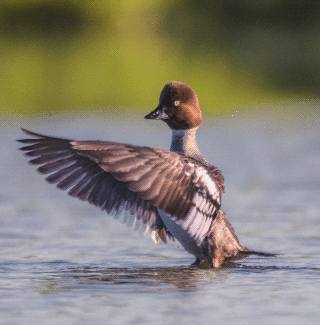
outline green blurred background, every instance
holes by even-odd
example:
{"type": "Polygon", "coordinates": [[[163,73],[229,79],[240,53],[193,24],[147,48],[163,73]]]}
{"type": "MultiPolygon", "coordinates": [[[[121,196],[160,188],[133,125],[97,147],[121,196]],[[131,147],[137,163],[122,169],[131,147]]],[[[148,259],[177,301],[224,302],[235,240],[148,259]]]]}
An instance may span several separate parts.
{"type": "Polygon", "coordinates": [[[0,56],[1,64],[0,111],[2,115],[21,116],[92,109],[125,108],[150,110],[156,106],[161,89],[170,80],[184,81],[196,90],[203,110],[208,113],[220,113],[237,108],[252,107],[261,103],[276,103],[286,101],[301,101],[318,99],[320,91],[320,2],[316,0],[271,0],[267,1],[247,0],[222,0],[210,1],[188,0],[183,1],[165,0],[129,0],[119,1],[89,0],[7,0],[0,3],[0,56]]]}

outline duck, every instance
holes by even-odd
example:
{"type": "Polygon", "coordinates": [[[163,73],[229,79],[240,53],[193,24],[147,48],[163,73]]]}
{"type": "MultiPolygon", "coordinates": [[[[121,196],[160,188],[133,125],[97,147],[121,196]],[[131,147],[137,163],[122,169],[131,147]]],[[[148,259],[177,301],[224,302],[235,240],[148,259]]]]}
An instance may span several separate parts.
{"type": "Polygon", "coordinates": [[[148,120],[161,120],[168,125],[172,133],[170,151],[155,148],[108,141],[80,141],[47,136],[22,129],[30,138],[17,140],[25,145],[19,149],[25,152],[33,165],[40,165],[37,169],[41,174],[45,174],[47,182],[55,184],[59,189],[68,191],[69,195],[85,201],[116,217],[125,212],[133,220],[147,225],[155,242],[173,240],[177,240],[186,251],[195,257],[195,262],[191,265],[198,265],[202,262],[206,262],[213,268],[220,268],[223,263],[236,261],[252,254],[263,256],[273,255],[250,250],[241,244],[233,228],[226,218],[226,214],[221,209],[221,197],[224,192],[224,178],[219,169],[209,163],[200,152],[196,140],[196,132],[202,122],[202,114],[196,93],[188,84],[178,81],[172,81],[165,85],[160,94],[159,105],[144,118],[148,120]]]}

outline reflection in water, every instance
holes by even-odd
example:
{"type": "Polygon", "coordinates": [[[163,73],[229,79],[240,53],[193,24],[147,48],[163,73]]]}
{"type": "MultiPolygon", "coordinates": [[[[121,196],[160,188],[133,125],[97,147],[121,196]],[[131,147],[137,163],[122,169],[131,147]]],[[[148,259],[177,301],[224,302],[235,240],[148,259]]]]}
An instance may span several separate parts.
{"type": "MultiPolygon", "coordinates": [[[[155,290],[156,286],[162,284],[168,284],[176,286],[178,288],[187,289],[196,289],[202,281],[220,283],[225,280],[227,273],[224,269],[216,270],[200,269],[196,267],[189,267],[187,268],[112,268],[98,272],[98,273],[94,270],[79,270],[72,275],[78,279],[93,283],[101,282],[109,284],[133,284],[152,285],[155,290]]],[[[159,289],[163,290],[164,289],[161,285],[159,289]]]]}
{"type": "MultiPolygon", "coordinates": [[[[223,282],[227,274],[225,270],[220,270],[217,272],[214,270],[200,270],[195,267],[191,267],[187,268],[157,268],[151,269],[147,268],[127,269],[109,269],[103,272],[98,276],[90,276],[91,280],[95,281],[96,280],[106,282],[113,284],[122,284],[135,283],[146,284],[156,286],[160,284],[169,284],[181,289],[197,289],[202,280],[217,283],[223,282]]],[[[161,290],[164,288],[160,285],[161,290]]]]}
{"type": "MultiPolygon", "coordinates": [[[[256,274],[266,274],[270,272],[291,272],[301,274],[312,274],[320,272],[320,268],[303,266],[292,266],[288,260],[295,258],[291,256],[282,256],[284,259],[270,258],[270,263],[262,264],[256,264],[232,263],[224,264],[224,267],[219,269],[213,269],[203,264],[199,266],[181,267],[160,267],[148,268],[134,267],[130,268],[122,267],[119,268],[87,267],[80,266],[73,269],[63,270],[45,274],[44,282],[39,290],[41,294],[52,294],[58,291],[68,291],[74,289],[99,290],[105,290],[106,286],[116,286],[116,291],[123,289],[127,292],[134,290],[135,292],[146,291],[172,291],[174,288],[195,291],[201,290],[203,286],[207,287],[211,284],[224,284],[231,275],[242,274],[246,276],[256,274]]],[[[58,263],[58,268],[65,265],[58,263]]]]}
{"type": "Polygon", "coordinates": [[[119,285],[132,285],[144,290],[147,288],[155,291],[172,290],[172,286],[181,289],[187,289],[196,290],[204,283],[223,283],[227,279],[228,271],[224,269],[205,269],[193,267],[181,268],[116,268],[100,269],[87,267],[76,269],[54,274],[50,277],[46,277],[45,284],[45,288],[42,287],[40,291],[43,294],[53,293],[60,290],[65,290],[77,288],[83,288],[84,286],[119,285]]]}

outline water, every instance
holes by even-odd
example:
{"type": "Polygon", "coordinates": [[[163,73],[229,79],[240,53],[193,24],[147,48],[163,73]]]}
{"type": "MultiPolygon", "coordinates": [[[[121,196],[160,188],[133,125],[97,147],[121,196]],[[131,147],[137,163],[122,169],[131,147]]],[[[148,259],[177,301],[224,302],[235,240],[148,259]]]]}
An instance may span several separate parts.
{"type": "Polygon", "coordinates": [[[96,208],[68,196],[43,180],[43,176],[36,173],[34,166],[28,165],[14,140],[25,136],[19,131],[19,126],[47,134],[79,139],[106,139],[165,148],[169,147],[170,135],[165,126],[156,121],[145,121],[138,116],[124,111],[97,118],[90,116],[63,116],[24,120],[5,120],[1,121],[0,219],[0,324],[178,324],[204,323],[241,324],[317,324],[320,316],[320,223],[319,219],[320,157],[320,114],[317,108],[291,110],[280,106],[278,110],[237,113],[233,116],[208,118],[198,133],[199,146],[206,158],[222,170],[226,179],[226,192],[223,198],[223,206],[242,243],[251,249],[282,254],[276,258],[249,257],[225,268],[216,270],[190,267],[194,259],[183,250],[177,242],[167,244],[154,244],[151,239],[111,218],[96,208]]]}

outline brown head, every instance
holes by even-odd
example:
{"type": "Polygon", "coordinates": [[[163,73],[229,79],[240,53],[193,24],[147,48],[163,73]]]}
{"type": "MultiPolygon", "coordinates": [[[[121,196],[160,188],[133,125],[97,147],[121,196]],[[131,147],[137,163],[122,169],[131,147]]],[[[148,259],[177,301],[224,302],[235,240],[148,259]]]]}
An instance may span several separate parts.
{"type": "Polygon", "coordinates": [[[159,104],[155,110],[145,116],[146,119],[160,119],[167,123],[171,129],[180,129],[184,130],[198,127],[202,122],[202,116],[197,96],[193,89],[185,83],[176,81],[172,81],[165,85],[160,95],[159,104]]]}

